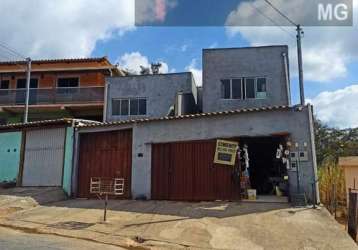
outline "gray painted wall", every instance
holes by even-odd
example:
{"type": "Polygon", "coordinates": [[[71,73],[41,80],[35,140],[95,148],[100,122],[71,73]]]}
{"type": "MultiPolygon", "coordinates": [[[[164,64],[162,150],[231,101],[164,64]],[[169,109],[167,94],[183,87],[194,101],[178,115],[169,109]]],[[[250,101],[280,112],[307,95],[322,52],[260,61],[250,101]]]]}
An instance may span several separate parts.
{"type": "Polygon", "coordinates": [[[285,53],[288,55],[288,46],[268,46],[266,47],[234,48],[232,49],[207,49],[203,51],[203,112],[210,112],[232,110],[243,108],[268,106],[277,105],[289,105],[290,98],[289,87],[287,84],[284,59],[282,54],[285,53]],[[266,99],[238,100],[227,100],[221,99],[221,80],[231,78],[241,78],[244,77],[267,77],[267,93],[268,95],[266,99]]]}
{"type": "Polygon", "coordinates": [[[177,73],[173,74],[145,75],[128,76],[126,77],[108,78],[105,80],[109,83],[107,108],[107,121],[115,121],[139,118],[131,116],[112,116],[112,99],[128,98],[133,97],[141,97],[147,99],[147,116],[141,116],[140,118],[149,117],[151,118],[167,116],[170,107],[174,105],[176,101],[176,96],[178,92],[189,93],[193,93],[196,103],[197,97],[196,86],[193,77],[191,73],[177,73]]]}
{"type": "MultiPolygon", "coordinates": [[[[301,170],[300,174],[302,185],[309,199],[312,197],[312,182],[316,174],[316,166],[314,162],[315,157],[311,148],[314,146],[311,135],[312,128],[310,106],[309,106],[300,111],[292,108],[288,110],[257,112],[251,112],[232,115],[215,116],[192,119],[188,119],[167,121],[158,121],[146,123],[138,123],[129,126],[133,128],[132,173],[132,194],[134,198],[144,195],[149,198],[151,194],[151,149],[153,143],[162,143],[180,141],[203,140],[221,138],[228,138],[244,136],[266,136],[277,133],[287,132],[291,134],[291,138],[293,143],[297,142],[301,144],[307,142],[308,157],[309,161],[301,163],[301,170]],[[139,153],[143,154],[143,157],[138,157],[139,153]]],[[[122,129],[119,127],[100,128],[83,128],[79,130],[82,133],[115,130],[122,129]]],[[[289,172],[290,182],[290,189],[293,193],[296,189],[296,172],[289,172]]],[[[128,128],[127,124],[124,128],[128,128]]]]}

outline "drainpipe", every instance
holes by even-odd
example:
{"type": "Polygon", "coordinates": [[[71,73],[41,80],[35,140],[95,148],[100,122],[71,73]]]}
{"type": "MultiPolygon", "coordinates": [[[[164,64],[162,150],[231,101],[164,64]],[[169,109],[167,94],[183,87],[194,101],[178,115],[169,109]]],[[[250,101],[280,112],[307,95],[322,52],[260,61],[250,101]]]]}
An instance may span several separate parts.
{"type": "Polygon", "coordinates": [[[282,53],[283,58],[284,62],[284,66],[286,86],[287,95],[288,101],[288,105],[291,106],[291,99],[290,82],[289,75],[288,60],[287,55],[286,53],[282,53]]]}
{"type": "MultiPolygon", "coordinates": [[[[106,122],[107,118],[107,113],[108,97],[108,92],[109,84],[106,79],[105,83],[104,98],[103,116],[103,122],[106,122]]],[[[111,69],[109,69],[110,73],[110,77],[114,76],[113,75],[113,73],[111,69]]]]}
{"type": "Polygon", "coordinates": [[[177,116],[182,116],[183,114],[183,91],[182,93],[181,91],[177,93],[177,98],[175,114],[177,116]]]}

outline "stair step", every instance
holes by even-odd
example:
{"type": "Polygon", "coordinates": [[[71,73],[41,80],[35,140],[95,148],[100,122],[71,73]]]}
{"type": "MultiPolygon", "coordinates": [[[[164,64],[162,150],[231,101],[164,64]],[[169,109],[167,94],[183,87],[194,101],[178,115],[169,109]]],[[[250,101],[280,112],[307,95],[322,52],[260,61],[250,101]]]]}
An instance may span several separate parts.
{"type": "Polygon", "coordinates": [[[293,194],[291,198],[292,205],[296,207],[305,207],[307,204],[307,202],[305,194],[301,193],[303,194],[293,194]]]}

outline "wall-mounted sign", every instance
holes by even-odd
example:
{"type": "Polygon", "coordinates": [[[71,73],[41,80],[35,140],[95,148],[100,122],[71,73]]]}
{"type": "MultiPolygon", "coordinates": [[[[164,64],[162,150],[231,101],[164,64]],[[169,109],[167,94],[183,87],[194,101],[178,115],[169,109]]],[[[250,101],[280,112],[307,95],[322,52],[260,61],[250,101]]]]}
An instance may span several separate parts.
{"type": "Polygon", "coordinates": [[[214,161],[214,163],[226,165],[234,166],[235,164],[238,147],[238,142],[229,141],[221,140],[217,140],[215,156],[214,161]]]}

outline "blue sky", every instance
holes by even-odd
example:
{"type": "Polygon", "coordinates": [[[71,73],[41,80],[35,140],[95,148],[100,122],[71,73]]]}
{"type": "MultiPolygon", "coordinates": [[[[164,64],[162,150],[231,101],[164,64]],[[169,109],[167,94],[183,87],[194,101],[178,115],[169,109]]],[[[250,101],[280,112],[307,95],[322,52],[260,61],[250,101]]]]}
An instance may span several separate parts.
{"type": "MultiPolygon", "coordinates": [[[[185,71],[187,67],[194,58],[197,62],[197,67],[201,70],[202,58],[202,49],[213,47],[237,47],[250,46],[250,42],[240,36],[231,37],[227,36],[226,27],[137,27],[135,31],[131,31],[124,36],[114,38],[107,41],[99,42],[91,56],[99,56],[108,55],[112,62],[117,61],[118,57],[126,53],[137,52],[147,57],[152,61],[163,61],[167,63],[171,69],[175,69],[176,72],[185,71]]],[[[357,82],[358,62],[350,64],[347,76],[340,79],[323,83],[309,80],[305,80],[305,89],[307,98],[312,99],[323,91],[335,91],[351,85],[352,83],[357,82]]],[[[298,80],[296,76],[291,76],[292,93],[292,97],[295,103],[299,102],[298,84],[298,80]]],[[[297,61],[291,59],[290,64],[297,64],[297,61]]],[[[282,44],[286,44],[284,39],[282,44]]]]}
{"type": "MultiPolygon", "coordinates": [[[[231,26],[209,27],[135,27],[135,0],[63,0],[59,1],[37,0],[25,0],[21,2],[10,0],[0,0],[0,42],[8,45],[22,54],[36,59],[59,58],[74,58],[107,55],[113,63],[119,63],[120,67],[127,68],[132,71],[138,71],[140,65],[147,66],[151,62],[163,62],[162,72],[171,72],[192,71],[198,83],[201,79],[202,49],[213,47],[237,47],[285,44],[289,46],[291,82],[294,103],[298,103],[297,63],[295,33],[294,27],[235,27],[231,26]]],[[[325,123],[339,128],[358,127],[358,20],[356,14],[353,27],[304,27],[303,52],[306,100],[314,104],[316,115],[325,123]]],[[[266,4],[264,0],[253,0],[251,4],[240,1],[232,1],[200,0],[201,3],[210,2],[221,3],[221,5],[210,8],[199,9],[188,0],[181,6],[179,0],[150,0],[157,3],[166,4],[166,8],[159,8],[159,18],[163,22],[173,22],[178,17],[171,11],[180,10],[180,18],[190,21],[197,20],[198,16],[209,20],[213,23],[234,23],[243,19],[243,12],[246,19],[267,22],[267,15],[278,22],[282,22],[276,12],[266,4]],[[256,8],[260,8],[264,15],[258,13],[256,8]]],[[[311,7],[304,4],[309,0],[271,0],[283,12],[295,20],[302,18],[301,14],[308,14],[311,7]],[[298,11],[297,2],[304,6],[298,11]]],[[[0,48],[0,60],[19,59],[0,48]]],[[[158,11],[150,4],[142,16],[146,19],[158,11]]],[[[353,0],[353,11],[358,12],[358,0],[353,0]]],[[[302,15],[305,20],[311,16],[302,15]]]]}

